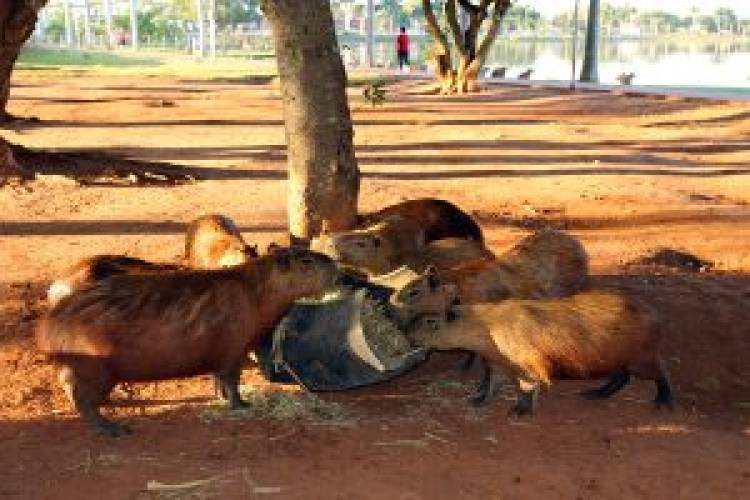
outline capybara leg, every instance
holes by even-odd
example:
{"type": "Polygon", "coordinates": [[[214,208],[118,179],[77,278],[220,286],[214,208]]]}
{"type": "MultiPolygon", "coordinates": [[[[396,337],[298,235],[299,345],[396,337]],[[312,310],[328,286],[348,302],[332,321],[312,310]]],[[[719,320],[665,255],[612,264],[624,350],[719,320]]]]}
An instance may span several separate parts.
{"type": "Polygon", "coordinates": [[[88,364],[83,366],[74,368],[67,366],[63,367],[59,374],[59,380],[76,410],[84,421],[94,428],[111,436],[118,437],[132,432],[127,426],[113,422],[104,418],[99,411],[99,407],[107,398],[112,386],[104,367],[88,364]]]}
{"type": "Polygon", "coordinates": [[[461,371],[466,371],[470,370],[473,366],[477,358],[477,357],[476,353],[470,352],[469,352],[466,359],[461,363],[460,368],[461,371]]]}
{"type": "Polygon", "coordinates": [[[610,377],[609,381],[600,387],[586,390],[581,393],[585,398],[592,400],[599,400],[606,399],[618,392],[629,382],[631,377],[630,373],[627,369],[623,369],[616,372],[610,377]]]}
{"type": "Polygon", "coordinates": [[[655,397],[654,402],[657,408],[664,406],[669,408],[673,408],[673,398],[670,378],[664,361],[659,357],[657,365],[659,373],[658,377],[654,380],[657,388],[657,393],[655,397]]]}
{"type": "Polygon", "coordinates": [[[242,400],[239,393],[239,382],[242,364],[240,363],[233,367],[218,373],[215,376],[218,380],[222,389],[222,392],[225,396],[230,408],[234,410],[244,408],[249,404],[242,400]]]}
{"type": "Polygon", "coordinates": [[[514,406],[510,409],[510,414],[516,416],[521,416],[533,414],[540,389],[540,382],[521,378],[519,381],[519,395],[514,406]]]}
{"type": "Polygon", "coordinates": [[[227,401],[228,399],[227,394],[224,389],[221,379],[218,375],[214,375],[213,380],[214,378],[214,391],[216,398],[222,401],[227,401]]]}
{"type": "Polygon", "coordinates": [[[490,365],[483,358],[479,357],[483,371],[483,375],[478,388],[476,395],[470,398],[470,402],[473,406],[478,407],[487,403],[492,397],[494,393],[494,382],[493,371],[490,365]]]}

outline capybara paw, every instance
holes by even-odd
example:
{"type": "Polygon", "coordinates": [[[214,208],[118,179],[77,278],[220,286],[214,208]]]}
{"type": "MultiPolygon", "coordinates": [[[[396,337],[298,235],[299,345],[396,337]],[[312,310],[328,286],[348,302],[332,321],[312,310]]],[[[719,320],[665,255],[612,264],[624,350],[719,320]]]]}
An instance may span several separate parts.
{"type": "Polygon", "coordinates": [[[231,410],[241,410],[246,409],[250,407],[250,403],[238,398],[234,399],[234,400],[230,401],[229,406],[231,410]]]}
{"type": "Polygon", "coordinates": [[[487,403],[489,398],[484,394],[476,394],[476,395],[469,397],[468,400],[469,404],[476,408],[483,406],[487,403]]]}
{"type": "Polygon", "coordinates": [[[659,410],[664,409],[673,410],[675,409],[674,400],[670,399],[657,398],[653,401],[655,409],[659,410]]]}
{"type": "Polygon", "coordinates": [[[509,416],[514,417],[518,417],[531,416],[533,413],[533,405],[525,400],[518,400],[514,405],[509,411],[509,416]]]}

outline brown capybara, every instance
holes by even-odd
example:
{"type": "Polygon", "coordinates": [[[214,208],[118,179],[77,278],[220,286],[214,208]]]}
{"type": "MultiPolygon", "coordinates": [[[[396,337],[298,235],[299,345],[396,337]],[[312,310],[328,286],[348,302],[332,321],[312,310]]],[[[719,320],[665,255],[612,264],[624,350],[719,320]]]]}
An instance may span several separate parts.
{"type": "Polygon", "coordinates": [[[461,238],[482,241],[483,237],[481,229],[475,220],[468,214],[450,202],[438,199],[426,198],[406,201],[389,206],[376,212],[360,215],[358,225],[361,227],[373,225],[395,215],[413,221],[424,231],[424,239],[426,243],[436,240],[448,238],[461,238]]]}
{"type": "Polygon", "coordinates": [[[311,241],[311,249],[324,253],[340,263],[365,272],[372,276],[382,275],[395,270],[411,261],[418,255],[424,251],[425,246],[423,232],[416,224],[409,220],[399,216],[391,216],[367,228],[343,232],[329,233],[325,232],[311,241]]]}
{"type": "Polygon", "coordinates": [[[413,256],[406,264],[409,268],[417,272],[422,272],[431,266],[441,270],[448,270],[458,266],[476,262],[491,261],[495,259],[495,255],[479,241],[456,238],[447,238],[430,242],[425,246],[423,251],[413,256]]]}
{"type": "Polygon", "coordinates": [[[241,367],[249,351],[255,349],[297,299],[307,296],[319,296],[332,287],[339,273],[335,263],[326,256],[306,250],[282,249],[242,265],[219,270],[194,270],[138,275],[117,275],[91,284],[63,299],[37,325],[36,336],[38,349],[61,367],[60,381],[79,414],[90,425],[114,435],[128,432],[127,428],[105,419],[98,411],[114,385],[120,382],[153,381],[213,373],[219,381],[232,408],[244,406],[237,390],[241,367]]]}
{"type": "Polygon", "coordinates": [[[187,227],[185,245],[185,262],[187,266],[196,269],[216,269],[246,263],[249,259],[258,257],[257,247],[246,244],[234,222],[228,217],[218,214],[209,214],[193,220],[187,227]]]}
{"type": "Polygon", "coordinates": [[[415,318],[418,314],[441,313],[440,309],[431,309],[431,304],[440,304],[442,300],[430,298],[431,294],[442,294],[444,289],[436,285],[436,281],[454,286],[461,303],[466,304],[501,301],[510,298],[536,299],[568,296],[584,288],[589,276],[587,254],[578,240],[562,232],[553,230],[542,230],[527,237],[496,259],[489,258],[479,259],[448,269],[437,269],[439,277],[435,277],[436,269],[429,269],[421,276],[405,286],[392,298],[394,306],[402,308],[404,313],[411,313],[415,318]]]}
{"type": "Polygon", "coordinates": [[[125,274],[139,274],[174,271],[186,268],[178,265],[152,263],[141,259],[119,255],[98,255],[84,259],[76,264],[66,272],[65,276],[54,281],[49,288],[47,294],[48,303],[52,308],[63,298],[90,283],[102,280],[114,275],[125,274]]]}
{"type": "MultiPolygon", "coordinates": [[[[235,225],[228,217],[221,215],[207,215],[192,221],[187,227],[184,265],[196,269],[215,269],[240,264],[258,256],[257,247],[246,245],[235,225]]],[[[53,306],[63,298],[86,284],[103,279],[116,274],[138,274],[169,271],[183,269],[184,266],[160,263],[154,263],[140,259],[121,255],[98,255],[84,259],[73,266],[61,277],[52,283],[47,293],[48,305],[53,306]]]]}
{"type": "Polygon", "coordinates": [[[459,306],[453,309],[456,316],[451,319],[438,315],[423,316],[407,334],[416,345],[439,350],[466,350],[477,353],[484,363],[484,375],[477,394],[471,401],[478,406],[484,403],[493,395],[493,371],[498,370],[519,382],[519,396],[512,411],[519,415],[532,412],[541,386],[549,385],[552,378],[585,380],[610,376],[606,385],[584,392],[589,399],[604,399],[614,394],[629,382],[631,375],[655,381],[657,390],[655,401],[656,405],[671,404],[672,397],[668,374],[659,352],[661,337],[661,324],[654,311],[644,303],[617,291],[601,289],[586,291],[571,297],[536,300],[510,299],[500,303],[459,306]]]}

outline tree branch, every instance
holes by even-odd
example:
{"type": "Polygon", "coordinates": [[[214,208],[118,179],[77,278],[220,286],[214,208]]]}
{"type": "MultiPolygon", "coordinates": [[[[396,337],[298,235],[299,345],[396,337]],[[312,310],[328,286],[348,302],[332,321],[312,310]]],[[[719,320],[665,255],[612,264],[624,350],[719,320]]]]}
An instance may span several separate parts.
{"type": "Polygon", "coordinates": [[[466,57],[468,53],[465,46],[462,32],[457,19],[456,10],[456,5],[455,0],[448,0],[445,5],[445,11],[448,25],[450,31],[453,36],[453,42],[457,50],[462,57],[466,57]]]}
{"type": "Polygon", "coordinates": [[[422,0],[422,3],[425,17],[428,30],[435,40],[436,43],[445,55],[450,59],[450,49],[447,38],[440,28],[432,7],[431,0],[422,0]]]}
{"type": "Polygon", "coordinates": [[[494,0],[494,9],[489,27],[486,35],[479,48],[473,61],[471,70],[478,72],[497,35],[502,19],[504,18],[511,6],[512,0],[494,0]]]}

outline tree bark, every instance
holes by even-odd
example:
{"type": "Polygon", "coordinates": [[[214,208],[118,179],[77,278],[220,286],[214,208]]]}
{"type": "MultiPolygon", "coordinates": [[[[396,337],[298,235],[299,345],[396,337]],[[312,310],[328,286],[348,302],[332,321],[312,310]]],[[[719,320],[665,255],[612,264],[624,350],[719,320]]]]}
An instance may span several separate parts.
{"type": "Polygon", "coordinates": [[[600,0],[590,0],[589,9],[583,65],[580,80],[583,82],[590,82],[597,83],[599,80],[598,67],[598,52],[600,32],[600,0]]]}
{"type": "Polygon", "coordinates": [[[12,121],[13,117],[7,113],[6,109],[10,91],[10,83],[12,71],[22,46],[32,34],[36,23],[39,10],[46,4],[47,0],[3,0],[0,4],[0,122],[12,121]]]}
{"type": "Polygon", "coordinates": [[[451,93],[455,86],[455,73],[452,68],[451,54],[450,45],[447,38],[440,28],[433,10],[431,0],[423,0],[423,9],[426,21],[427,28],[434,40],[436,53],[434,57],[435,61],[437,77],[441,84],[441,94],[451,93]]]}
{"type": "Polygon", "coordinates": [[[354,153],[352,123],[346,93],[346,75],[338,48],[329,0],[261,0],[261,6],[272,28],[284,110],[286,137],[288,148],[288,213],[290,229],[293,238],[308,240],[321,232],[324,224],[333,231],[349,229],[356,224],[360,176],[354,153]]]}

